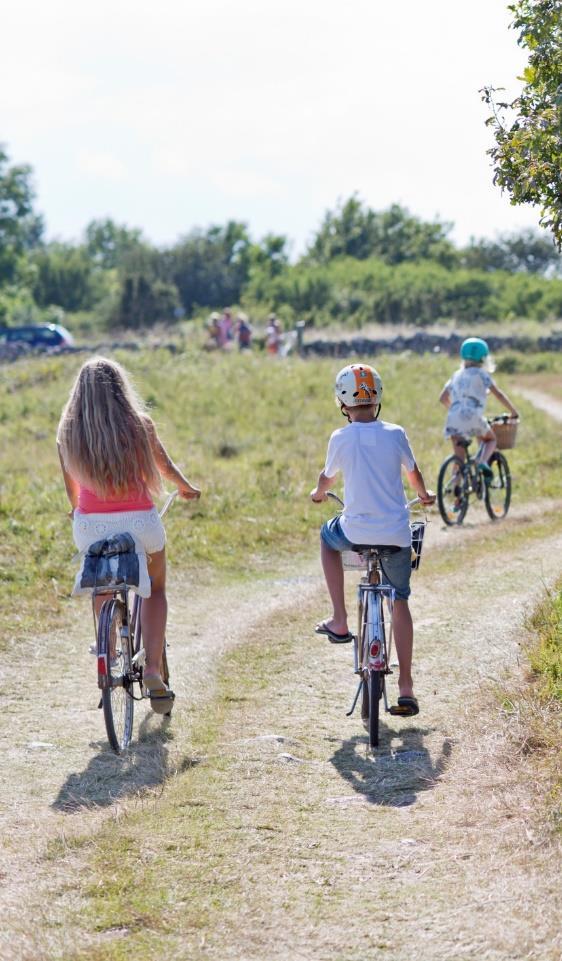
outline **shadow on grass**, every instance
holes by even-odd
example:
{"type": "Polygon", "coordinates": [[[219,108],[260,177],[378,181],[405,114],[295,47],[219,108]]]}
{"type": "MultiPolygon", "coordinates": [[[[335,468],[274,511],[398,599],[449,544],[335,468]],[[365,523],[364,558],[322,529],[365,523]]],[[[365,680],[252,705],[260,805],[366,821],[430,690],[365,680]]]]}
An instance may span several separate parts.
{"type": "Polygon", "coordinates": [[[329,759],[337,771],[357,793],[363,795],[368,803],[379,806],[402,807],[412,805],[420,792],[430,790],[441,777],[452,751],[452,741],[444,738],[438,758],[433,761],[424,743],[424,736],[434,733],[431,729],[411,727],[400,734],[383,723],[380,729],[381,747],[371,755],[367,755],[368,737],[356,736],[344,741],[329,759]]]}
{"type": "MultiPolygon", "coordinates": [[[[51,807],[63,813],[73,813],[83,808],[108,806],[119,799],[138,794],[147,789],[161,785],[172,772],[169,764],[167,743],[174,738],[169,722],[160,720],[159,726],[155,716],[147,714],[140,724],[137,738],[127,752],[119,756],[113,753],[106,742],[98,742],[101,752],[92,758],[83,772],[69,774],[51,807]]],[[[173,773],[179,773],[199,763],[199,759],[187,757],[173,767],[173,773]]]]}

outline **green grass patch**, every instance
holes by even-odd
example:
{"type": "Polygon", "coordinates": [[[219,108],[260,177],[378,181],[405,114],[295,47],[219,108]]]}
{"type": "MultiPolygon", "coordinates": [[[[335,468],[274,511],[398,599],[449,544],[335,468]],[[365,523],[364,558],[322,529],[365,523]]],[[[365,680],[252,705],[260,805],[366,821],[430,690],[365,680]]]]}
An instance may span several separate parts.
{"type": "Polygon", "coordinates": [[[528,624],[536,639],[530,650],[529,656],[531,667],[538,681],[538,693],[542,700],[555,700],[562,703],[562,578],[560,578],[555,587],[543,600],[535,610],[529,619],[528,624]]]}
{"type": "MultiPolygon", "coordinates": [[[[148,401],[160,432],[172,456],[204,493],[198,504],[176,504],[167,519],[169,557],[174,568],[202,577],[213,573],[222,580],[247,576],[310,550],[327,510],[313,506],[307,497],[322,466],[329,434],[344,423],[333,401],[332,383],[342,361],[330,359],[280,361],[263,356],[205,355],[191,346],[174,355],[163,349],[116,354],[132,374],[143,397],[148,401]]],[[[74,571],[70,563],[74,550],[54,438],[60,413],[83,356],[53,358],[33,358],[0,368],[0,576],[4,585],[0,605],[0,635],[8,644],[27,630],[41,630],[66,616],[74,571]]],[[[444,412],[436,398],[456,363],[442,356],[385,355],[375,359],[385,384],[384,419],[404,424],[429,485],[435,485],[439,464],[450,450],[442,435],[444,412]]],[[[560,426],[522,400],[523,419],[516,450],[509,452],[516,501],[562,496],[562,479],[559,469],[560,426]]],[[[562,360],[546,354],[550,367],[562,368],[562,360]]],[[[504,375],[498,380],[509,392],[510,380],[504,375]]],[[[544,355],[533,355],[535,364],[544,355]]]]}

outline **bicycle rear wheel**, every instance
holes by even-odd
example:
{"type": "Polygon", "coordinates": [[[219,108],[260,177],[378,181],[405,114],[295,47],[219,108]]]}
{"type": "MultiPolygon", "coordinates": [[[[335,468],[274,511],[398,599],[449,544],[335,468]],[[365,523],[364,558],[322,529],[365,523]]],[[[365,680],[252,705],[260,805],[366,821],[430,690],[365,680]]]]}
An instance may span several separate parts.
{"type": "Polygon", "coordinates": [[[501,452],[495,451],[490,460],[489,464],[494,476],[486,482],[485,499],[486,510],[492,520],[502,519],[508,512],[511,496],[511,477],[508,462],[501,452]]]}
{"type": "Polygon", "coordinates": [[[379,733],[380,703],[382,695],[382,687],[384,680],[383,672],[376,670],[369,670],[364,673],[362,695],[362,716],[369,735],[369,744],[371,748],[376,748],[379,744],[379,733]]]}
{"type": "Polygon", "coordinates": [[[452,455],[443,462],[440,469],[438,479],[438,504],[441,516],[445,523],[450,526],[461,525],[468,509],[469,499],[466,479],[464,473],[464,463],[457,455],[452,455]]]}
{"type": "Polygon", "coordinates": [[[132,666],[132,660],[125,605],[120,599],[112,598],[104,603],[100,613],[98,632],[98,681],[102,691],[102,702],[105,724],[109,742],[113,750],[118,754],[125,750],[131,743],[133,727],[134,701],[129,691],[132,666]]]}

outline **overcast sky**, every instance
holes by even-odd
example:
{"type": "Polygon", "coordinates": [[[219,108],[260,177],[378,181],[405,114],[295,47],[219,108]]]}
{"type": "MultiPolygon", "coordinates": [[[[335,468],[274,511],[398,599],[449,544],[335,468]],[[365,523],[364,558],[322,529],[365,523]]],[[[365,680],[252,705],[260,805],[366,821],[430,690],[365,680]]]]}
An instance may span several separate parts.
{"type": "Polygon", "coordinates": [[[486,151],[491,141],[478,91],[485,84],[507,87],[513,95],[526,58],[517,45],[505,0],[403,0],[399,3],[372,0],[99,0],[4,0],[1,20],[0,95],[0,135],[13,161],[30,163],[34,169],[38,208],[44,213],[49,237],[78,238],[89,219],[108,216],[141,229],[156,244],[171,242],[192,228],[235,219],[247,221],[255,238],[270,231],[288,234],[298,254],[327,209],[355,191],[376,210],[398,201],[426,219],[437,216],[455,223],[453,238],[457,241],[538,224],[538,210],[513,207],[494,185],[486,151]]]}

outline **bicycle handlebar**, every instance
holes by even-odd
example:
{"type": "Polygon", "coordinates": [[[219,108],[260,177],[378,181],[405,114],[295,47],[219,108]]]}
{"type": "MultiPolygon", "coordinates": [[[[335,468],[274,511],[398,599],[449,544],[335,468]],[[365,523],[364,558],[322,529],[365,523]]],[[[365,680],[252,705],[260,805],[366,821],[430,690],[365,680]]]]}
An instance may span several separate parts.
{"type": "Polygon", "coordinates": [[[163,518],[170,508],[173,502],[178,495],[178,491],[177,489],[169,493],[162,508],[159,513],[160,518],[163,518]]]}

